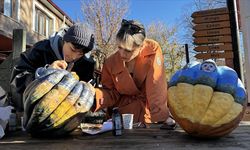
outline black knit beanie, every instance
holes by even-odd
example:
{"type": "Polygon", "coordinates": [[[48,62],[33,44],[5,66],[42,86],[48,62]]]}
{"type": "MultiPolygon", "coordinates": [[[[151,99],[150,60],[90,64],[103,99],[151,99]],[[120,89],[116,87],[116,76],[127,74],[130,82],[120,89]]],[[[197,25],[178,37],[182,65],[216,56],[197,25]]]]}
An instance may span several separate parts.
{"type": "Polygon", "coordinates": [[[70,42],[74,44],[80,45],[84,51],[85,52],[87,52],[93,49],[94,47],[94,35],[92,30],[85,24],[75,24],[69,28],[63,37],[63,40],[67,42],[70,42]]]}

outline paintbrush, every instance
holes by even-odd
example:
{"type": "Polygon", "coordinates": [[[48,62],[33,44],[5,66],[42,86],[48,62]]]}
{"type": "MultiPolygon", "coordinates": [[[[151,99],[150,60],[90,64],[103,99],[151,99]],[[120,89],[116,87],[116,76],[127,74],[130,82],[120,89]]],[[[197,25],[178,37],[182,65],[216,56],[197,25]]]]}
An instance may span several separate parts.
{"type": "Polygon", "coordinates": [[[74,66],[74,64],[76,60],[74,60],[69,63],[68,64],[68,65],[66,69],[66,70],[70,72],[74,66]]]}

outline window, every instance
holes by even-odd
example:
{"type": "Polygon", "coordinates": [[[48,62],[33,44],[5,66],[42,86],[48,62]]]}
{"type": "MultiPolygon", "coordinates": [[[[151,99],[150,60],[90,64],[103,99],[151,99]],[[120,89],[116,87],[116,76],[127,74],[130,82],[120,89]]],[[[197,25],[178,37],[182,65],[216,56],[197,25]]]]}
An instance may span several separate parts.
{"type": "Polygon", "coordinates": [[[12,0],[4,0],[4,15],[11,17],[12,15],[12,0]]]}
{"type": "Polygon", "coordinates": [[[48,37],[53,32],[52,29],[53,22],[51,18],[42,11],[36,7],[35,10],[35,31],[38,32],[38,33],[48,37]]]}
{"type": "Polygon", "coordinates": [[[19,21],[20,19],[20,15],[19,17],[20,11],[20,0],[0,0],[0,12],[9,17],[11,17],[18,20],[19,21]]]}

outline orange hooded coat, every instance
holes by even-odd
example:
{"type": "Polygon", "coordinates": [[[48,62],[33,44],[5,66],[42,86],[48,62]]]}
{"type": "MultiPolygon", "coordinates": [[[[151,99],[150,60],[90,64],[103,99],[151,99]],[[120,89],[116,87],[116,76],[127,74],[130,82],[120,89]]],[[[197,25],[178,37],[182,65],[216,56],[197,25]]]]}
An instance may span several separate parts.
{"type": "Polygon", "coordinates": [[[161,49],[158,43],[150,39],[146,39],[143,44],[142,49],[136,60],[134,69],[132,77],[131,75],[125,66],[125,64],[121,58],[119,52],[117,52],[108,58],[105,62],[102,71],[102,79],[101,81],[103,88],[96,88],[96,110],[99,110],[100,108],[115,107],[119,107],[120,113],[134,113],[134,122],[144,122],[149,123],[153,122],[164,121],[168,118],[169,112],[167,106],[167,83],[165,74],[164,63],[161,49]],[[103,103],[101,103],[101,99],[103,99],[103,103]]]}

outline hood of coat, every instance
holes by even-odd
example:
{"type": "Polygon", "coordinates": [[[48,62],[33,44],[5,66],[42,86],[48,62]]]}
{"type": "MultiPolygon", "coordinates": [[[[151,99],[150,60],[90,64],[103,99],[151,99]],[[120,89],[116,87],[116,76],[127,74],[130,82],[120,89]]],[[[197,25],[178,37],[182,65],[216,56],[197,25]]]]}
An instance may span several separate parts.
{"type": "Polygon", "coordinates": [[[57,32],[54,33],[49,37],[50,45],[55,54],[59,60],[62,60],[63,59],[63,55],[62,57],[60,50],[59,52],[59,46],[60,48],[59,44],[60,40],[62,40],[63,37],[66,32],[67,32],[68,28],[63,28],[61,29],[57,32]]]}

